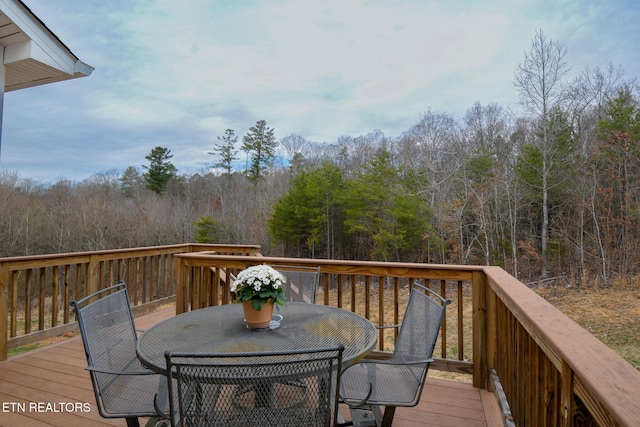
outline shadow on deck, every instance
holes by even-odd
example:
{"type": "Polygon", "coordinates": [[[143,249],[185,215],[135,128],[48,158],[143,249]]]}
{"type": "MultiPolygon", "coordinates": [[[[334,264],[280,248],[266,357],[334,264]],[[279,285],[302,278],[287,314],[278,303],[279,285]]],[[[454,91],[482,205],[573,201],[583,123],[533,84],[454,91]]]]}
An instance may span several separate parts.
{"type": "MultiPolygon", "coordinates": [[[[85,427],[110,425],[117,426],[126,426],[124,419],[103,419],[98,413],[88,372],[84,369],[86,362],[81,340],[78,336],[13,357],[0,364],[0,427],[74,426],[85,427]]],[[[398,408],[394,420],[395,427],[432,426],[503,426],[495,396],[488,391],[473,388],[471,384],[435,378],[430,373],[419,405],[413,408],[398,408]]],[[[145,329],[175,313],[175,308],[171,307],[136,319],[136,327],[145,329]]],[[[343,409],[344,417],[349,418],[348,411],[343,409]]]]}

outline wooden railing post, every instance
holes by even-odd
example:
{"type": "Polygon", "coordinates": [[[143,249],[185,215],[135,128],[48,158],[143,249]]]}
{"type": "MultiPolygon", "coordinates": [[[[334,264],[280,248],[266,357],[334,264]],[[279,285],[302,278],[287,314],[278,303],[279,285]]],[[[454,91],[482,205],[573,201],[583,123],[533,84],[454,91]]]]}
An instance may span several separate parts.
{"type": "MultiPolygon", "coordinates": [[[[498,339],[497,298],[494,291],[488,286],[486,286],[486,333],[487,363],[488,372],[491,372],[491,369],[496,369],[498,362],[498,339]]],[[[489,391],[493,391],[493,381],[487,381],[487,387],[489,391]]]]}
{"type": "Polygon", "coordinates": [[[9,270],[5,263],[0,263],[0,360],[6,360],[8,350],[7,346],[8,334],[8,311],[9,303],[8,298],[9,276],[9,270]]]}
{"type": "Polygon", "coordinates": [[[561,407],[562,415],[561,413],[562,427],[569,427],[573,426],[572,408],[574,392],[574,373],[570,366],[564,361],[562,362],[561,377],[561,407]]]}
{"type": "Polygon", "coordinates": [[[100,261],[97,255],[91,255],[88,267],[88,271],[87,280],[88,278],[87,286],[86,295],[89,295],[98,291],[99,287],[98,285],[100,273],[100,261]]]}
{"type": "Polygon", "coordinates": [[[473,329],[473,386],[479,388],[486,388],[487,380],[487,341],[486,318],[486,308],[487,280],[484,272],[478,271],[472,272],[472,307],[473,313],[472,317],[473,329]]]}
{"type": "Polygon", "coordinates": [[[176,263],[176,315],[182,313],[186,311],[186,294],[187,290],[186,287],[187,286],[185,277],[186,271],[184,265],[186,260],[180,257],[175,257],[177,258],[176,263]]]}

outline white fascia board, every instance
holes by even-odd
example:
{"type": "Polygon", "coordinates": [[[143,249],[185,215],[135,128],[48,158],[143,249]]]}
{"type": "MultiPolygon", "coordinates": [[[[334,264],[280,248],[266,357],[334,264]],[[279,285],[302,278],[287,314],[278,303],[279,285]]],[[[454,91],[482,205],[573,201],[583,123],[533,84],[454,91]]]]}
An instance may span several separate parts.
{"type": "Polygon", "coordinates": [[[94,67],[91,66],[85,63],[78,59],[77,61],[76,59],[74,70],[75,70],[74,75],[89,76],[94,71],[94,67]]]}
{"type": "MultiPolygon", "coordinates": [[[[31,39],[31,45],[26,48],[23,46],[18,46],[15,58],[27,53],[36,55],[29,57],[74,76],[78,72],[86,72],[90,69],[87,75],[91,74],[93,68],[85,64],[85,67],[80,66],[76,69],[76,64],[79,60],[70,50],[59,41],[55,35],[18,2],[11,0],[0,0],[0,8],[5,15],[13,22],[31,39]]],[[[5,66],[7,63],[7,55],[5,49],[5,66]]]]}

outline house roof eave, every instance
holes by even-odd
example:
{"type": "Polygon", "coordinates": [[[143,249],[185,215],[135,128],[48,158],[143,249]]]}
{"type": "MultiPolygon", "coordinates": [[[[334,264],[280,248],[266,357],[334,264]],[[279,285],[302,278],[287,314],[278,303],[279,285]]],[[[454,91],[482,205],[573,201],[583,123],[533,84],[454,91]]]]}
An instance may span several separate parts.
{"type": "Polygon", "coordinates": [[[6,69],[5,80],[5,88],[6,92],[40,85],[88,76],[93,72],[94,68],[83,62],[71,52],[69,48],[20,0],[0,0],[0,44],[4,49],[3,63],[6,69]]]}

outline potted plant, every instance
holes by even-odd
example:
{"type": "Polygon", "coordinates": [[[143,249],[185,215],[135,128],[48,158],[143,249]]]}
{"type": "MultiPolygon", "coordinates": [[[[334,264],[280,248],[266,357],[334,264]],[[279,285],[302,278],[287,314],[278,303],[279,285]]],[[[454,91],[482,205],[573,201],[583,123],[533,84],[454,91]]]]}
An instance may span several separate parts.
{"type": "Polygon", "coordinates": [[[243,308],[247,325],[252,329],[267,327],[271,320],[274,304],[279,305],[286,303],[286,299],[282,286],[285,280],[280,273],[268,265],[263,264],[249,267],[240,272],[231,287],[231,292],[235,292],[236,297],[234,302],[243,304],[243,308]]]}

